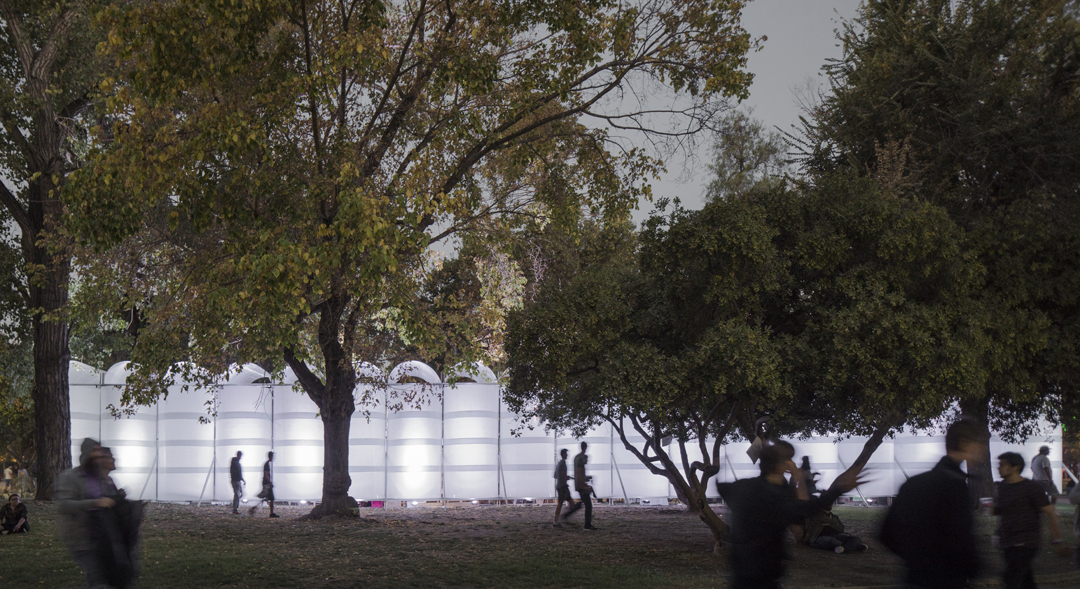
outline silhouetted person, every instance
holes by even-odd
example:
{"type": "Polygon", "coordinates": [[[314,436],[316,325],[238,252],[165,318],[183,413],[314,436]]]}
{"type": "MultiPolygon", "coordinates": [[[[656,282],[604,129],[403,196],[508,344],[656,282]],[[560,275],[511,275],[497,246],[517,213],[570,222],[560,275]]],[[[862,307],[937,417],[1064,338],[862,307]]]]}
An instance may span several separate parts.
{"type": "Polygon", "coordinates": [[[1012,452],[999,455],[998,471],[1003,480],[997,485],[997,495],[993,513],[1000,517],[998,533],[999,541],[1006,563],[1006,569],[1002,578],[1007,589],[1036,589],[1032,567],[1032,560],[1037,554],[1040,542],[1040,512],[1047,516],[1053,542],[1067,553],[1054,507],[1041,487],[1036,483],[1021,476],[1025,462],[1022,455],[1012,452]]]}
{"type": "Polygon", "coordinates": [[[574,473],[575,489],[579,492],[580,501],[572,506],[563,516],[564,520],[569,517],[579,509],[585,507],[585,523],[582,529],[591,530],[597,530],[592,524],[592,499],[593,489],[589,483],[592,477],[586,475],[585,467],[588,461],[588,457],[586,453],[588,445],[584,440],[581,444],[581,450],[574,458],[574,473]]]}
{"type": "Polygon", "coordinates": [[[262,490],[257,496],[261,502],[250,508],[249,512],[252,516],[264,500],[269,503],[270,511],[269,518],[276,518],[280,517],[274,511],[274,497],[271,464],[274,456],[274,452],[268,452],[268,460],[264,463],[262,481],[262,490]]]}
{"type": "Polygon", "coordinates": [[[25,505],[21,503],[18,494],[10,494],[8,501],[0,510],[0,535],[19,533],[25,533],[29,531],[28,522],[28,511],[25,505]]]}
{"type": "Polygon", "coordinates": [[[555,488],[557,495],[557,506],[555,512],[553,526],[560,526],[560,515],[564,501],[571,507],[569,513],[574,510],[575,503],[572,498],[569,487],[569,479],[566,462],[568,455],[568,450],[564,448],[560,451],[561,459],[557,464],[554,475],[556,482],[555,488]]]}
{"type": "Polygon", "coordinates": [[[1032,480],[1040,486],[1049,498],[1051,503],[1055,503],[1059,493],[1054,480],[1052,467],[1049,458],[1050,447],[1044,445],[1040,447],[1038,456],[1034,457],[1031,464],[1032,474],[1032,480]]]}
{"type": "Polygon", "coordinates": [[[237,451],[236,456],[231,459],[230,464],[230,480],[234,495],[232,503],[232,514],[239,514],[238,508],[242,493],[242,484],[245,482],[242,473],[240,462],[242,455],[242,451],[237,451]]]}
{"type": "Polygon", "coordinates": [[[805,534],[803,541],[814,548],[832,551],[838,553],[855,553],[864,551],[868,548],[859,537],[845,532],[845,526],[838,516],[829,509],[806,518],[804,525],[805,534]]]}
{"type": "Polygon", "coordinates": [[[946,433],[946,454],[932,470],[912,477],[902,485],[885,519],[881,534],[882,543],[905,561],[907,582],[910,586],[931,589],[956,589],[964,587],[978,573],[979,563],[973,531],[973,507],[969,498],[967,476],[959,467],[965,461],[970,465],[981,458],[987,449],[985,427],[974,420],[965,417],[953,423],[946,433]]]}
{"type": "Polygon", "coordinates": [[[780,440],[762,448],[759,458],[760,476],[717,485],[719,492],[730,509],[730,554],[733,589],[772,589],[781,587],[779,580],[785,571],[783,562],[788,556],[786,542],[787,526],[825,510],[841,495],[862,482],[856,478],[860,469],[853,467],[836,479],[831,488],[817,498],[810,498],[801,482],[803,471],[793,462],[794,448],[790,443],[780,440]],[[792,485],[785,479],[785,473],[790,473],[796,484],[792,485]]]}
{"type": "Polygon", "coordinates": [[[808,456],[803,456],[800,469],[802,472],[802,478],[806,486],[807,492],[811,496],[816,495],[819,491],[816,486],[816,479],[819,475],[819,473],[813,472],[810,464],[810,460],[808,456]]]}

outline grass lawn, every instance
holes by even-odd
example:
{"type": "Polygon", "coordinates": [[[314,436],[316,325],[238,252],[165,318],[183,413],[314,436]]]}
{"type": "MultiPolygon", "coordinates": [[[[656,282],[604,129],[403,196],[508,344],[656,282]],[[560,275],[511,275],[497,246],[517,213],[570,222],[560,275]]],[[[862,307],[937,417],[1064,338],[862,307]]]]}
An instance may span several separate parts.
{"type": "MultiPolygon", "coordinates": [[[[281,508],[282,519],[268,520],[266,508],[257,517],[231,516],[225,506],[149,505],[144,527],[142,588],[250,587],[255,588],[304,587],[320,588],[477,587],[508,588],[560,587],[675,588],[727,586],[724,560],[711,556],[712,536],[698,519],[671,508],[598,507],[593,517],[600,531],[588,532],[577,527],[553,528],[549,522],[554,508],[524,506],[394,510],[362,509],[362,518],[314,522],[296,521],[308,508],[281,508]]],[[[884,510],[842,506],[836,510],[852,532],[868,538],[869,552],[845,556],[795,545],[787,587],[887,586],[895,583],[900,570],[898,560],[872,540],[884,510]]],[[[29,502],[32,534],[0,537],[0,587],[80,587],[81,575],[56,536],[56,510],[54,504],[29,502]]],[[[1042,587],[1080,587],[1080,575],[1069,562],[1046,551],[1036,562],[1042,587]]],[[[989,543],[994,521],[981,515],[980,539],[985,545],[986,579],[979,584],[994,587],[1001,561],[989,543]]],[[[1060,507],[1062,526],[1071,531],[1072,506],[1060,507]]]]}

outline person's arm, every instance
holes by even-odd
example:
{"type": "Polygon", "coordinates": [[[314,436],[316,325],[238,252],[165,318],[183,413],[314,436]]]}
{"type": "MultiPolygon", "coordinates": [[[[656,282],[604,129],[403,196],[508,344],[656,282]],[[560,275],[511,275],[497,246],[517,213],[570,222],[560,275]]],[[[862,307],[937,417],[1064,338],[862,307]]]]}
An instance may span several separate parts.
{"type": "Polygon", "coordinates": [[[107,497],[103,497],[96,499],[84,499],[79,492],[79,485],[78,474],[70,471],[65,475],[60,476],[57,483],[56,499],[58,503],[58,508],[61,513],[70,515],[98,507],[107,508],[115,506],[115,501],[107,497]]]}

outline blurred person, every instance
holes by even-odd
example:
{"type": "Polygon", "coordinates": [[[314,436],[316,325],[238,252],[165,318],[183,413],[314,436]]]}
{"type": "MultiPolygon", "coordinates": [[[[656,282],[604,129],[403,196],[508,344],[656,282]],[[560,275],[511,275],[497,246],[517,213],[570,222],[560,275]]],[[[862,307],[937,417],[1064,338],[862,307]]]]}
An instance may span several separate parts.
{"type": "Polygon", "coordinates": [[[816,495],[819,491],[816,486],[816,482],[821,473],[812,472],[809,456],[803,456],[800,469],[802,472],[802,479],[805,483],[808,495],[816,495]]]}
{"type": "Polygon", "coordinates": [[[582,529],[589,530],[597,530],[592,524],[592,497],[594,490],[590,484],[591,476],[587,476],[585,468],[588,461],[586,451],[588,446],[587,442],[581,441],[581,451],[574,457],[574,473],[575,488],[581,499],[562,515],[564,521],[581,508],[585,508],[585,523],[582,529]]]}
{"type": "MultiPolygon", "coordinates": [[[[1076,506],[1074,515],[1073,526],[1074,536],[1080,540],[1080,484],[1076,484],[1072,489],[1068,496],[1070,503],[1076,506]]],[[[1080,545],[1079,543],[1075,551],[1075,564],[1080,568],[1080,545]]]]}
{"type": "Polygon", "coordinates": [[[237,451],[236,456],[231,459],[230,464],[230,480],[234,495],[232,503],[232,513],[237,515],[239,514],[238,507],[241,499],[242,491],[242,485],[245,481],[242,474],[242,470],[240,462],[242,455],[242,451],[237,451]]]}
{"type": "Polygon", "coordinates": [[[108,485],[101,477],[102,462],[106,455],[100,445],[93,439],[85,438],[80,446],[81,452],[78,466],[63,472],[57,480],[56,494],[60,516],[59,531],[61,538],[86,577],[86,588],[97,589],[106,587],[106,573],[104,564],[95,549],[97,545],[92,535],[91,511],[113,508],[116,504],[115,500],[107,496],[108,485]]]}
{"type": "Polygon", "coordinates": [[[881,542],[905,561],[908,586],[929,589],[962,589],[978,572],[980,566],[973,529],[973,510],[968,489],[967,476],[959,466],[966,461],[969,466],[980,459],[987,450],[988,442],[984,426],[973,419],[963,417],[949,426],[946,435],[946,454],[931,471],[912,477],[902,485],[883,523],[881,534],[881,542]]]}
{"type": "Polygon", "coordinates": [[[1046,494],[1038,484],[1021,476],[1025,463],[1022,455],[1007,451],[999,456],[998,474],[1004,479],[997,485],[997,494],[993,514],[1000,517],[998,532],[999,544],[1006,562],[1003,578],[1006,589],[1032,589],[1036,587],[1031,563],[1038,551],[1040,540],[1040,512],[1047,516],[1053,544],[1066,551],[1056,513],[1046,494]]]}
{"type": "Polygon", "coordinates": [[[19,495],[14,493],[9,496],[8,501],[0,510],[0,535],[19,533],[26,533],[29,531],[28,522],[28,511],[26,506],[20,502],[19,495]]]}
{"type": "Polygon", "coordinates": [[[1038,455],[1032,459],[1031,465],[1032,475],[1032,480],[1040,486],[1049,498],[1051,503],[1055,503],[1059,492],[1054,481],[1053,471],[1049,457],[1050,448],[1044,445],[1040,447],[1038,455]]]}
{"type": "Polygon", "coordinates": [[[257,496],[261,501],[257,504],[249,509],[249,514],[253,516],[257,508],[260,507],[263,501],[268,502],[270,509],[269,518],[276,518],[280,517],[274,512],[274,496],[271,464],[275,455],[272,451],[267,453],[268,458],[263,467],[262,484],[262,489],[257,496]]]}
{"type": "Polygon", "coordinates": [[[575,503],[572,498],[569,487],[568,480],[574,478],[568,476],[567,466],[566,461],[568,457],[568,450],[564,448],[560,452],[561,459],[557,464],[554,475],[556,482],[557,504],[554,516],[553,526],[557,527],[561,525],[560,515],[564,501],[571,507],[567,514],[575,510],[575,503]]]}
{"type": "Polygon", "coordinates": [[[30,495],[34,490],[34,484],[26,469],[20,469],[14,484],[15,491],[21,495],[30,495]]]}
{"type": "Polygon", "coordinates": [[[794,447],[786,441],[778,440],[762,447],[759,456],[760,476],[717,485],[720,494],[730,509],[730,543],[729,550],[733,589],[776,589],[781,587],[780,580],[784,573],[784,561],[790,558],[786,541],[788,526],[828,509],[837,498],[865,481],[857,478],[861,468],[853,467],[838,477],[831,487],[819,497],[811,498],[806,491],[801,468],[793,461],[794,447]],[[794,481],[794,486],[784,477],[788,473],[794,481]]]}
{"type": "Polygon", "coordinates": [[[5,464],[5,467],[3,473],[3,478],[5,485],[7,489],[11,489],[13,481],[14,475],[13,467],[9,464],[5,464]]]}
{"type": "Polygon", "coordinates": [[[814,548],[832,551],[838,553],[855,553],[867,550],[867,546],[862,542],[861,538],[845,532],[845,526],[838,516],[833,513],[830,508],[806,518],[803,525],[805,531],[803,541],[814,548]]]}

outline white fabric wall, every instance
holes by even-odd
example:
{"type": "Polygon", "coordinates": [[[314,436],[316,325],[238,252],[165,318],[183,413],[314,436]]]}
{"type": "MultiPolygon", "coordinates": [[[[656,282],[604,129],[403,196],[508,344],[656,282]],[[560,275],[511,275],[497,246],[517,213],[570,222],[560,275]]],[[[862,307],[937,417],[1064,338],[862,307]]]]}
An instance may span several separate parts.
{"type": "MultiPolygon", "coordinates": [[[[599,497],[660,499],[674,495],[665,477],[651,474],[624,446],[608,424],[600,424],[580,439],[548,430],[543,423],[523,420],[509,411],[489,370],[475,366],[449,375],[478,381],[446,385],[429,366],[410,361],[390,371],[388,387],[374,388],[369,422],[360,406],[352,419],[350,437],[351,496],[359,500],[403,499],[407,500],[520,498],[541,499],[554,497],[553,472],[560,448],[569,449],[571,465],[581,440],[589,442],[587,470],[599,497]],[[387,410],[389,405],[405,402],[401,411],[387,410]],[[427,383],[399,382],[409,376],[427,383]]],[[[229,461],[240,449],[249,500],[260,490],[261,468],[268,451],[274,450],[275,495],[281,500],[319,500],[322,480],[322,425],[316,405],[306,395],[293,391],[291,373],[277,385],[264,384],[267,374],[253,364],[240,368],[213,390],[170,388],[168,397],[152,407],[139,407],[133,415],[114,419],[107,407],[118,406],[128,370],[123,362],[104,372],[72,362],[70,376],[73,463],[78,461],[80,440],[89,436],[112,448],[118,467],[112,478],[134,498],[166,500],[230,500],[229,461]]],[[[891,496],[907,478],[931,469],[944,453],[944,435],[905,432],[883,442],[867,466],[872,481],[858,489],[867,497],[891,496]]],[[[793,441],[797,463],[806,454],[825,488],[860,454],[865,438],[839,440],[827,437],[793,441]]],[[[749,443],[734,443],[722,448],[722,469],[709,486],[709,497],[716,496],[715,482],[757,476],[759,469],[746,455],[749,443]]],[[[991,456],[1016,450],[1030,462],[1042,444],[1048,445],[1060,489],[1061,429],[1018,446],[1006,444],[996,437],[991,442],[991,456]]],[[[644,440],[631,427],[628,439],[639,449],[644,440]]],[[[376,380],[383,377],[368,365],[366,376],[376,380]]]]}

